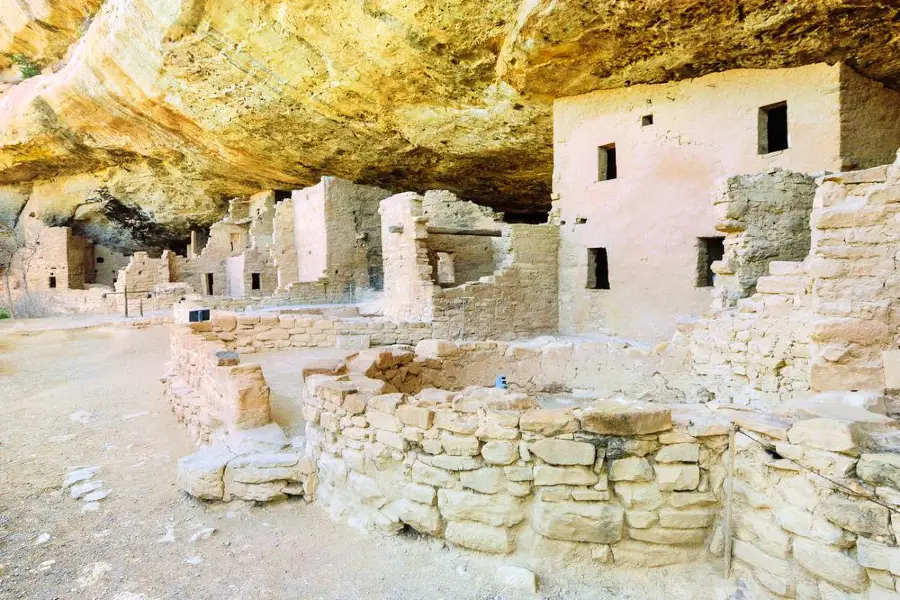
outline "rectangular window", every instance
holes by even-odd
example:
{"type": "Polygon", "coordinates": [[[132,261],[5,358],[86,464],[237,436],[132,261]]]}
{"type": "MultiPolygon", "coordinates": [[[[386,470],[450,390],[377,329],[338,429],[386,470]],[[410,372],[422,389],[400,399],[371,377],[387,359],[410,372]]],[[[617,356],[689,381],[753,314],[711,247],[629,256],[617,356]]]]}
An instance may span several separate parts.
{"type": "Polygon", "coordinates": [[[653,124],[653,116],[652,114],[648,114],[641,117],[641,125],[644,126],[648,126],[653,124]]]}
{"type": "Polygon", "coordinates": [[[715,275],[712,270],[712,264],[717,261],[722,260],[724,256],[724,237],[700,237],[697,243],[698,256],[697,265],[697,274],[696,287],[712,287],[714,284],[715,275]]]}
{"type": "Polygon", "coordinates": [[[598,147],[598,174],[597,181],[603,181],[617,178],[617,172],[616,149],[615,144],[609,144],[604,146],[598,147]]]}
{"type": "Polygon", "coordinates": [[[206,295],[213,295],[214,287],[214,277],[213,273],[207,273],[205,276],[205,291],[206,295]]]}
{"type": "Polygon", "coordinates": [[[240,233],[230,233],[230,243],[231,251],[235,251],[238,250],[241,242],[241,237],[240,233]]]}
{"type": "Polygon", "coordinates": [[[588,248],[588,263],[586,289],[601,289],[606,290],[610,289],[608,259],[606,248],[588,248]]]}
{"type": "Polygon", "coordinates": [[[49,279],[48,284],[50,289],[56,288],[57,282],[56,277],[54,276],[50,276],[49,279]]]}
{"type": "Polygon", "coordinates": [[[261,290],[261,273],[251,273],[251,290],[261,290]]]}
{"type": "Polygon", "coordinates": [[[788,130],[787,107],[786,101],[759,108],[758,135],[759,146],[758,151],[760,155],[788,149],[788,130]]]}

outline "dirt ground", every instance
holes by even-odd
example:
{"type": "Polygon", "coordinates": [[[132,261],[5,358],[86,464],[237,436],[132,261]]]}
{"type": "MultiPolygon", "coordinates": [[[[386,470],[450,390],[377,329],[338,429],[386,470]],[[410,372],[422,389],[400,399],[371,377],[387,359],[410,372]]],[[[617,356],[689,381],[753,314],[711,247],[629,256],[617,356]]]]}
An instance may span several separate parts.
{"type": "MultiPolygon", "coordinates": [[[[523,598],[524,594],[495,587],[496,566],[516,563],[516,559],[489,557],[444,546],[440,541],[407,535],[390,538],[363,534],[343,524],[332,522],[319,507],[294,501],[258,506],[249,503],[203,504],[181,493],[174,484],[175,460],[193,450],[187,435],[160,400],[160,378],[168,352],[167,328],[98,327],[86,330],[0,331],[0,598],[133,600],[394,599],[462,599],[523,598]],[[72,467],[100,465],[97,477],[111,493],[94,512],[82,513],[83,503],[72,499],[61,483],[72,467]],[[190,541],[195,533],[210,526],[216,530],[210,538],[190,541]]],[[[567,569],[539,571],[542,598],[672,600],[725,597],[709,565],[623,574],[605,571],[602,564],[567,569]]],[[[276,415],[291,415],[290,394],[297,381],[292,359],[260,354],[259,359],[271,375],[276,415]]]]}

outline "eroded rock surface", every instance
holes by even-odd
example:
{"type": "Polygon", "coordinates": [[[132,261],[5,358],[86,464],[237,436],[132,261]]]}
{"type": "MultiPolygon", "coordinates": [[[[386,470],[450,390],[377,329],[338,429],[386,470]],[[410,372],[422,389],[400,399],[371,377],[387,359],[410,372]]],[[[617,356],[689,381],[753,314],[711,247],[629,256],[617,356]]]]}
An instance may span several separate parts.
{"type": "Polygon", "coordinates": [[[896,86],[900,81],[900,57],[894,32],[900,8],[884,2],[859,6],[803,0],[778,3],[697,0],[686,2],[639,1],[582,3],[566,0],[431,3],[339,0],[335,2],[194,0],[92,0],[4,2],[0,14],[0,216],[27,210],[57,224],[65,223],[120,246],[159,245],[184,237],[190,225],[211,223],[223,211],[225,198],[268,188],[297,189],[329,174],[393,189],[451,188],[468,198],[512,211],[547,209],[552,160],[551,99],[599,88],[677,79],[735,67],[778,67],[841,59],[868,76],[896,86]],[[108,236],[115,229],[138,234],[108,236]]]}

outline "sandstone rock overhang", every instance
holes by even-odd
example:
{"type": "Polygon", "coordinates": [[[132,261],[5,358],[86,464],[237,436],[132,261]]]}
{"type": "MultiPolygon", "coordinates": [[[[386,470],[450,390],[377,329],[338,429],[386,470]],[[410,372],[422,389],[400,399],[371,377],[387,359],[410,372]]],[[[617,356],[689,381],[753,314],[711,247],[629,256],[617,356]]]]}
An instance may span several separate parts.
{"type": "MultiPolygon", "coordinates": [[[[330,174],[391,189],[449,188],[467,198],[509,211],[527,212],[548,209],[552,159],[550,107],[554,98],[598,89],[679,79],[737,67],[784,67],[823,61],[844,61],[862,74],[896,87],[900,84],[900,55],[896,33],[900,10],[894,3],[719,1],[603,1],[591,3],[557,0],[396,4],[344,1],[313,4],[290,0],[267,2],[123,0],[67,0],[41,11],[23,11],[15,1],[0,7],[0,87],[0,155],[0,196],[0,204],[17,204],[33,183],[89,174],[121,201],[138,206],[160,223],[183,229],[185,218],[210,223],[226,197],[265,189],[302,187],[330,174]],[[18,83],[23,61],[44,73],[18,83]]],[[[79,203],[62,199],[47,210],[56,221],[72,218],[79,203]]]]}

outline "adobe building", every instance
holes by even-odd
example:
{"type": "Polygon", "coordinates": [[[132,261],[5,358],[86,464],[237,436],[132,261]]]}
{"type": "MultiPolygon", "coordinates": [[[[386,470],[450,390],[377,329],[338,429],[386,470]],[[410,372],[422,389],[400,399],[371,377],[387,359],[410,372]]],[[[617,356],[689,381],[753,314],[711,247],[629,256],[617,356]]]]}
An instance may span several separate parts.
{"type": "MultiPolygon", "coordinates": [[[[900,141],[900,94],[860,76],[846,66],[820,64],[791,69],[730,71],[675,83],[608,90],[557,100],[554,106],[554,189],[560,229],[559,276],[560,331],[564,333],[600,332],[644,340],[663,340],[674,332],[677,319],[702,314],[711,304],[714,279],[713,263],[723,258],[726,220],[714,204],[734,207],[734,201],[721,201],[723,181],[728,177],[779,169],[808,174],[865,168],[891,162],[900,141]]],[[[813,188],[792,182],[789,189],[776,186],[775,193],[803,206],[795,230],[808,232],[813,188]]],[[[768,260],[793,260],[798,257],[775,253],[767,255],[768,260]]],[[[800,258],[808,250],[808,237],[805,248],[795,249],[800,258]]]]}
{"type": "Polygon", "coordinates": [[[81,290],[90,285],[113,285],[118,269],[125,266],[127,259],[124,255],[105,247],[92,244],[89,240],[75,235],[70,227],[49,227],[37,218],[26,216],[22,220],[23,248],[18,252],[16,268],[24,275],[29,291],[55,290],[81,290]]]}

